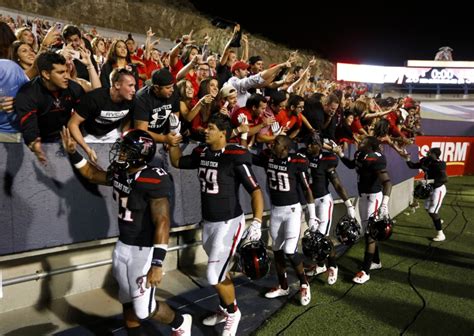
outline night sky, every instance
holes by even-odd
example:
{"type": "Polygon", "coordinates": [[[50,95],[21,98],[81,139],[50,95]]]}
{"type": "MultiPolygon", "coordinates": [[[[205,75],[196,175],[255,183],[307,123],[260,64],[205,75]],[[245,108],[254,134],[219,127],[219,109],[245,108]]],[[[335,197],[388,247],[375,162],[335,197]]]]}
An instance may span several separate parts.
{"type": "Polygon", "coordinates": [[[417,59],[432,60],[439,47],[447,45],[454,49],[453,60],[474,60],[474,20],[465,5],[458,4],[454,1],[447,1],[445,5],[440,6],[419,4],[416,0],[389,3],[384,0],[372,5],[365,1],[352,1],[349,5],[342,1],[307,1],[291,0],[282,5],[283,1],[271,2],[240,0],[232,1],[240,7],[229,10],[230,3],[223,6],[218,2],[193,0],[192,2],[197,9],[210,18],[219,17],[240,23],[244,30],[254,34],[260,34],[270,39],[287,45],[292,48],[313,50],[321,56],[333,62],[347,62],[382,65],[403,66],[408,59],[417,59]],[[268,15],[270,5],[273,12],[280,11],[279,15],[268,15]],[[328,4],[340,4],[339,8],[323,7],[328,4]]]}

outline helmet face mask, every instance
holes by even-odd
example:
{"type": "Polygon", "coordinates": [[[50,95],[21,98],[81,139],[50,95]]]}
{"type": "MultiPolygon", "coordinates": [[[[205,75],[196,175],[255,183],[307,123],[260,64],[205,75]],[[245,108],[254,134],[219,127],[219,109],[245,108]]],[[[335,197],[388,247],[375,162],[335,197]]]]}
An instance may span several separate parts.
{"type": "Polygon", "coordinates": [[[265,247],[262,241],[258,240],[259,241],[249,241],[245,242],[240,246],[239,251],[239,263],[241,267],[243,273],[249,278],[253,280],[257,280],[267,275],[270,269],[270,261],[267,254],[265,247]]]}
{"type": "Polygon", "coordinates": [[[389,217],[380,217],[376,214],[372,214],[368,220],[368,232],[371,238],[377,241],[381,241],[388,240],[392,234],[393,230],[394,221],[389,217]]]}
{"type": "Polygon", "coordinates": [[[134,129],[123,134],[123,136],[114,143],[109,153],[109,161],[119,169],[125,170],[132,167],[140,167],[145,165],[152,161],[156,151],[156,145],[154,140],[146,131],[134,129]]]}
{"type": "Polygon", "coordinates": [[[414,192],[413,194],[415,198],[422,199],[426,199],[430,197],[433,191],[433,187],[431,184],[421,183],[420,183],[415,186],[414,192]]]}
{"type": "Polygon", "coordinates": [[[359,224],[356,219],[346,215],[341,218],[337,224],[335,232],[338,239],[341,243],[348,246],[352,245],[360,238],[361,228],[359,224]]]}
{"type": "Polygon", "coordinates": [[[328,238],[327,238],[321,233],[319,231],[313,232],[308,229],[306,230],[302,239],[302,244],[303,254],[309,258],[314,261],[321,262],[328,258],[333,248],[332,244],[328,238]]]}

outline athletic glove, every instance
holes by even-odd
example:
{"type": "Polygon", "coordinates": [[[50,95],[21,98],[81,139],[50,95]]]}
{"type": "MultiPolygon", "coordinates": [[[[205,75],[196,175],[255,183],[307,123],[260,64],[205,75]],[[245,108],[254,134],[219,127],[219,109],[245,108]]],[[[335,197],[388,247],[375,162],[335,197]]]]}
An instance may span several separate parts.
{"type": "Polygon", "coordinates": [[[180,134],[181,124],[179,117],[172,113],[169,116],[170,133],[171,131],[177,135],[180,134]]]}

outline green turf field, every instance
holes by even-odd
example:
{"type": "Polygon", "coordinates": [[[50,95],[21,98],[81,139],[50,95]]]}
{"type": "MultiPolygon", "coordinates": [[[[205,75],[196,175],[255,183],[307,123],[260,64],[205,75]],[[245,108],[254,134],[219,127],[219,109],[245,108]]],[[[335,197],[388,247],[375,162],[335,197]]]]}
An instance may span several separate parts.
{"type": "Polygon", "coordinates": [[[372,272],[370,281],[363,285],[354,285],[351,280],[363,257],[364,244],[362,240],[338,260],[339,268],[338,282],[332,286],[327,285],[325,273],[311,280],[312,303],[304,308],[293,298],[256,331],[254,335],[451,335],[474,335],[474,231],[472,219],[474,215],[474,177],[450,178],[447,186],[448,192],[441,210],[447,241],[435,243],[428,240],[436,234],[431,220],[421,205],[414,214],[402,214],[396,218],[397,222],[392,236],[389,241],[381,243],[380,249],[383,268],[372,272]]]}

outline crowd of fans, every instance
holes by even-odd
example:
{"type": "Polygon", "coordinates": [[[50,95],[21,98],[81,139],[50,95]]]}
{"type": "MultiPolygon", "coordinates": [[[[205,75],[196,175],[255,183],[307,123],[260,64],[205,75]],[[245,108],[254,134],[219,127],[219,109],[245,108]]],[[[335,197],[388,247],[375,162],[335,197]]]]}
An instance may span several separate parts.
{"type": "Polygon", "coordinates": [[[315,59],[306,64],[298,64],[298,52],[291,53],[284,63],[272,63],[258,55],[249,56],[248,38],[237,23],[224,50],[211,50],[209,46],[212,36],[205,36],[202,41],[195,41],[192,32],[179,38],[172,50],[160,50],[159,40],[150,28],[146,33],[146,43],[139,48],[131,33],[126,40],[101,37],[95,29],[86,32],[73,25],[63,25],[39,19],[26,20],[21,17],[0,16],[1,84],[0,142],[24,142],[44,164],[47,160],[40,145],[44,142],[57,142],[62,126],[67,126],[92,161],[97,161],[96,153],[87,144],[93,142],[112,142],[127,128],[138,128],[148,131],[157,142],[172,146],[184,141],[203,141],[205,128],[211,115],[218,113],[228,115],[234,128],[230,141],[251,148],[263,148],[279,134],[286,134],[297,142],[307,135],[318,131],[329,146],[359,143],[367,135],[374,135],[382,142],[390,145],[402,155],[406,155],[405,147],[420,133],[420,104],[409,97],[398,98],[373,96],[363,84],[337,82],[314,75],[315,59]]]}

